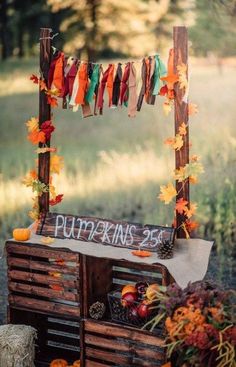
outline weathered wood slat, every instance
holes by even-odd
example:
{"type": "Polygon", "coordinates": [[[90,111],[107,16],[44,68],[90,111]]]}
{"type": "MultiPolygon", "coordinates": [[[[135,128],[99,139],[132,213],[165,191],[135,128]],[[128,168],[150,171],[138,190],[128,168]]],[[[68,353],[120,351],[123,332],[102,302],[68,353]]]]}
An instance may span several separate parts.
{"type": "Polygon", "coordinates": [[[74,266],[61,265],[63,266],[57,265],[56,265],[44,262],[29,260],[31,259],[26,259],[9,256],[8,257],[7,262],[9,267],[15,267],[28,268],[31,270],[36,270],[48,272],[48,271],[52,271],[59,272],[64,274],[68,274],[75,275],[79,274],[79,264],[73,267],[74,266]]]}
{"type": "Polygon", "coordinates": [[[110,352],[93,348],[86,347],[86,356],[89,357],[90,357],[103,360],[103,361],[112,362],[116,364],[126,365],[130,366],[131,365],[133,361],[131,357],[125,356],[120,354],[118,349],[117,354],[110,352]]]}
{"type": "MultiPolygon", "coordinates": [[[[41,245],[32,243],[23,244],[19,242],[13,242],[7,241],[6,244],[6,248],[8,253],[20,254],[25,255],[38,257],[50,259],[61,259],[67,261],[75,262],[79,262],[79,254],[75,252],[69,251],[71,250],[65,251],[62,249],[57,249],[59,250],[53,249],[49,249],[45,245],[41,245]]],[[[65,245],[66,247],[66,242],[65,245]]]]}
{"type": "Polygon", "coordinates": [[[96,362],[86,359],[85,362],[85,367],[110,367],[110,365],[102,363],[96,362]]]}
{"type": "Polygon", "coordinates": [[[80,315],[80,309],[79,307],[66,305],[61,304],[50,301],[51,302],[47,301],[37,300],[31,298],[13,295],[11,293],[8,298],[8,299],[10,306],[15,307],[19,307],[23,309],[36,310],[40,312],[46,313],[47,312],[57,315],[70,315],[75,317],[79,317],[80,315]]]}
{"type": "Polygon", "coordinates": [[[124,326],[120,327],[115,324],[112,324],[108,322],[102,322],[104,323],[94,321],[92,320],[85,320],[85,326],[84,324],[85,331],[104,335],[117,337],[130,339],[134,341],[139,342],[150,345],[161,347],[163,347],[164,343],[164,340],[160,338],[150,334],[149,332],[143,331],[138,331],[134,329],[124,326]]]}
{"type": "Polygon", "coordinates": [[[119,271],[113,271],[113,278],[125,280],[134,282],[138,282],[143,280],[145,277],[145,281],[146,281],[151,284],[154,283],[161,283],[162,280],[154,277],[150,277],[145,275],[144,277],[143,274],[137,275],[137,274],[121,272],[119,271]]]}
{"type": "Polygon", "coordinates": [[[121,340],[109,339],[89,334],[85,334],[85,343],[91,345],[89,346],[93,345],[97,347],[104,348],[110,350],[118,350],[124,352],[128,352],[133,354],[137,356],[137,357],[149,359],[161,359],[163,358],[163,354],[157,351],[153,350],[149,348],[143,348],[141,347],[137,344],[133,345],[133,340],[130,340],[130,343],[127,343],[127,339],[123,344],[121,340]]]}
{"type": "Polygon", "coordinates": [[[23,271],[13,270],[9,270],[8,273],[8,277],[11,279],[21,280],[23,281],[39,283],[51,285],[49,284],[57,284],[62,286],[65,287],[76,289],[78,288],[78,282],[75,280],[66,280],[47,275],[38,274],[36,273],[32,273],[23,271]]]}
{"type": "MultiPolygon", "coordinates": [[[[121,268],[125,268],[137,270],[142,271],[154,272],[156,273],[158,272],[162,274],[163,273],[163,269],[166,269],[166,267],[160,264],[153,264],[137,263],[126,260],[114,260],[113,264],[114,266],[118,266],[121,268]]],[[[157,257],[157,261],[158,263],[158,259],[157,257]]]]}
{"type": "Polygon", "coordinates": [[[47,288],[29,285],[10,281],[8,285],[9,290],[13,292],[18,292],[45,297],[48,298],[53,298],[75,302],[79,302],[79,295],[71,292],[61,291],[57,291],[47,288]]]}

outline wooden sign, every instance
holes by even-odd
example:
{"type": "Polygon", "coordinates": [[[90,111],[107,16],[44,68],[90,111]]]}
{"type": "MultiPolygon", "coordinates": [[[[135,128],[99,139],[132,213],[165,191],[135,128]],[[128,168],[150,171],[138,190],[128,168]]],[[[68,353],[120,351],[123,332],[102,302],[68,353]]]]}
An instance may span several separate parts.
{"type": "Polygon", "coordinates": [[[122,221],[116,221],[93,217],[77,216],[55,213],[46,213],[42,218],[37,229],[37,234],[45,236],[49,236],[62,239],[72,239],[82,241],[99,243],[105,245],[135,249],[147,249],[150,251],[155,251],[160,243],[166,240],[173,241],[174,239],[174,229],[170,227],[166,227],[151,225],[144,225],[122,221]]]}

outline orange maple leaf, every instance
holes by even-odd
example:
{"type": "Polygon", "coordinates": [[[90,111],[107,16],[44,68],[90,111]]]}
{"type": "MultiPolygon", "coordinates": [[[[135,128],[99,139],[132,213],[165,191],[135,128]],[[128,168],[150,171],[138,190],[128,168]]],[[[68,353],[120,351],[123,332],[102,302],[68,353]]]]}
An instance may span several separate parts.
{"type": "Polygon", "coordinates": [[[190,233],[199,227],[199,223],[195,221],[187,220],[185,223],[187,231],[190,233]]]}
{"type": "Polygon", "coordinates": [[[49,94],[47,97],[47,103],[51,105],[51,107],[57,107],[58,105],[57,98],[53,97],[52,98],[49,94]]]}
{"type": "Polygon", "coordinates": [[[188,209],[187,204],[188,206],[188,201],[183,199],[184,198],[179,198],[181,199],[178,199],[176,203],[175,210],[180,214],[181,214],[185,213],[188,209]]]}
{"type": "Polygon", "coordinates": [[[178,75],[174,74],[170,74],[168,75],[160,78],[161,80],[166,82],[167,83],[168,89],[172,90],[174,88],[174,84],[177,82],[178,82],[179,79],[178,75]]]}
{"type": "Polygon", "coordinates": [[[175,134],[177,135],[173,138],[167,138],[164,142],[164,144],[169,145],[175,150],[178,151],[182,148],[183,144],[184,144],[182,136],[179,134],[175,134]]]}
{"type": "Polygon", "coordinates": [[[46,90],[47,90],[47,86],[44,80],[41,79],[39,82],[40,88],[41,91],[46,90]]]}
{"type": "Polygon", "coordinates": [[[28,140],[30,140],[32,144],[36,145],[36,144],[40,143],[44,143],[46,142],[46,138],[44,132],[40,131],[32,131],[28,136],[28,140]]]}
{"type": "Polygon", "coordinates": [[[174,172],[174,179],[178,181],[178,182],[182,182],[187,178],[186,175],[186,168],[184,167],[180,167],[179,169],[175,169],[174,172]]]}
{"type": "Polygon", "coordinates": [[[197,176],[193,175],[190,175],[189,177],[189,181],[191,184],[195,184],[198,183],[198,179],[197,176]]]}

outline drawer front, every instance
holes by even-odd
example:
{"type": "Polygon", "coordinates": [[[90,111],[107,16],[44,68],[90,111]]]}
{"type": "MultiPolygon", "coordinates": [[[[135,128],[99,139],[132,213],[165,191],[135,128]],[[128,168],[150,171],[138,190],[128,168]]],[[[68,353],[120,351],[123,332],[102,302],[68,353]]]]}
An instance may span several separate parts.
{"type": "Polygon", "coordinates": [[[163,339],[147,332],[127,327],[121,327],[108,322],[100,322],[92,320],[84,320],[84,348],[83,357],[85,367],[105,367],[111,366],[122,367],[137,366],[155,367],[162,366],[165,360],[164,345],[163,339]]]}

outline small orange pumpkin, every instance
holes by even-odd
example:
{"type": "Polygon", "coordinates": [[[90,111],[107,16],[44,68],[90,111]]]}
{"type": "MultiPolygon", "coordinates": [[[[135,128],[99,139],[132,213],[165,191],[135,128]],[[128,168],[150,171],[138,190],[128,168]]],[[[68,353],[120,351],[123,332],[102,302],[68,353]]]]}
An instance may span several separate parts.
{"type": "Polygon", "coordinates": [[[75,362],[74,360],[73,367],[80,367],[80,360],[76,360],[75,362]]]}
{"type": "Polygon", "coordinates": [[[31,232],[30,229],[26,228],[17,228],[13,230],[13,238],[17,241],[25,241],[29,240],[30,236],[31,236],[31,232]]]}
{"type": "Polygon", "coordinates": [[[68,364],[66,360],[62,359],[56,359],[54,360],[50,363],[50,367],[68,367],[68,364]]]}

